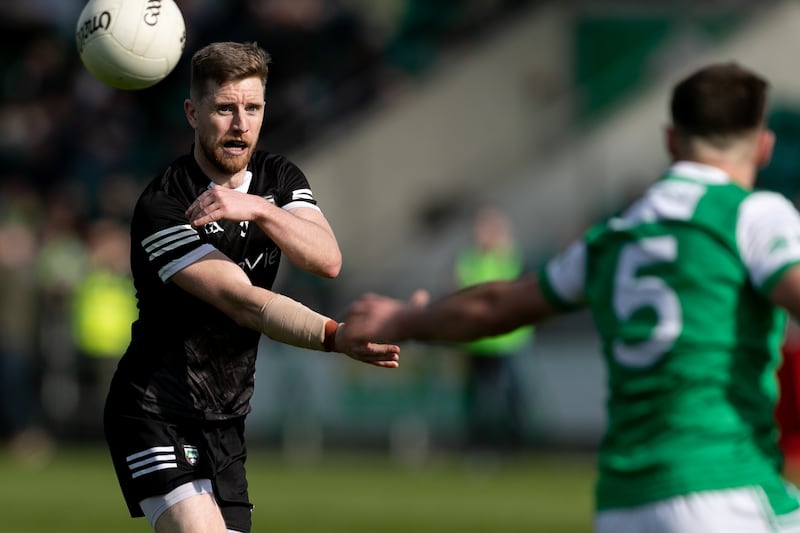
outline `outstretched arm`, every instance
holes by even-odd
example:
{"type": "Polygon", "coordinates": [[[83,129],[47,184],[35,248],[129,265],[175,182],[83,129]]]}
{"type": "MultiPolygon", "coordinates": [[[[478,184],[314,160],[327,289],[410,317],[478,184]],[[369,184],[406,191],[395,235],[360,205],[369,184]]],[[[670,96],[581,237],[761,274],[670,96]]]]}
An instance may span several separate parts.
{"type": "Polygon", "coordinates": [[[523,326],[539,323],[558,312],[544,299],[537,276],[531,275],[511,281],[496,281],[479,284],[452,293],[426,307],[422,307],[374,294],[367,294],[351,306],[346,317],[346,324],[360,336],[386,342],[400,342],[408,340],[454,342],[463,342],[508,332],[523,326]]]}
{"type": "Polygon", "coordinates": [[[184,290],[219,309],[240,325],[258,331],[279,342],[314,350],[340,352],[360,361],[378,366],[393,368],[398,366],[399,347],[395,345],[372,343],[365,337],[352,334],[332,319],[316,312],[294,300],[260,287],[254,286],[241,268],[220,252],[214,251],[198,261],[176,273],[170,280],[184,290]]]}

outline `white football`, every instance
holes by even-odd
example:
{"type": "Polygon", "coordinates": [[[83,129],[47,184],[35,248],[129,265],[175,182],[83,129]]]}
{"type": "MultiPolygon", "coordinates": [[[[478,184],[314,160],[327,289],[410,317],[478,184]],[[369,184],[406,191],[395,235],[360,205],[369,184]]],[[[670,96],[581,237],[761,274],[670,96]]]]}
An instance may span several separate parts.
{"type": "Polygon", "coordinates": [[[164,79],[176,66],[183,52],[186,38],[185,24],[182,13],[173,0],[89,0],[80,14],[76,29],[76,44],[81,59],[85,67],[93,76],[113,88],[131,90],[147,88],[164,79]]]}

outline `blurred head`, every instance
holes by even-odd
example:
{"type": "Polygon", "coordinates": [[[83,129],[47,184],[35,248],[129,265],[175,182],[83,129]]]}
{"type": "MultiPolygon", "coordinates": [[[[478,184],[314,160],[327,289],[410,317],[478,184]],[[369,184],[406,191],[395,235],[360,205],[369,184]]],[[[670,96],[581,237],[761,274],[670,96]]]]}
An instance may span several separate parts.
{"type": "Polygon", "coordinates": [[[506,214],[498,209],[490,207],[483,207],[478,212],[475,217],[473,228],[473,236],[476,247],[485,251],[508,248],[512,242],[512,230],[510,221],[506,214]]]}
{"type": "Polygon", "coordinates": [[[233,175],[245,169],[256,146],[262,125],[265,107],[265,90],[270,60],[269,54],[255,43],[217,42],[198,50],[192,58],[191,69],[190,98],[185,101],[184,108],[189,123],[195,130],[195,156],[204,171],[227,176],[233,175]]]}
{"type": "Polygon", "coordinates": [[[734,63],[718,63],[701,68],[681,81],[674,87],[670,104],[672,124],[668,132],[670,151],[675,159],[690,159],[711,164],[723,162],[734,163],[745,163],[761,166],[769,162],[775,137],[765,126],[768,90],[768,82],[756,74],[734,63]]]}

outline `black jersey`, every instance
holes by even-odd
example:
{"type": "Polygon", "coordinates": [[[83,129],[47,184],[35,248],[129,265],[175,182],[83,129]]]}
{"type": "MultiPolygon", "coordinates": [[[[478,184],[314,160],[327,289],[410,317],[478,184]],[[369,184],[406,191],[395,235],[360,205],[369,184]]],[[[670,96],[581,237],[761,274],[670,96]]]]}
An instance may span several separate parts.
{"type": "MultiPolygon", "coordinates": [[[[226,221],[215,222],[194,229],[185,215],[187,208],[211,183],[190,154],[176,160],[147,186],[136,204],[131,224],[131,266],[138,299],[139,316],[132,328],[132,340],[117,369],[109,396],[109,404],[125,412],[143,410],[154,414],[194,419],[218,420],[244,415],[249,412],[254,385],[255,359],[260,333],[238,325],[221,311],[184,291],[169,281],[173,274],[216,249],[238,264],[255,285],[270,289],[278,272],[281,250],[254,223],[226,221]]],[[[282,156],[256,151],[250,162],[244,184],[239,190],[264,197],[283,209],[317,206],[306,178],[294,164],[282,156]]]]}

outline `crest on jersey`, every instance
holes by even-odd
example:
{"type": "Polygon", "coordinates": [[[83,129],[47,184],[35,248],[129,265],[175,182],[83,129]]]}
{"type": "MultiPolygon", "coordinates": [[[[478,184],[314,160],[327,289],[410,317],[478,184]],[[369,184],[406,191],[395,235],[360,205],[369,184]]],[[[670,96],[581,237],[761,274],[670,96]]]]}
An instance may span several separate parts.
{"type": "Polygon", "coordinates": [[[186,459],[191,466],[195,466],[199,459],[199,454],[197,448],[194,446],[188,445],[184,445],[183,448],[186,459]]]}
{"type": "Polygon", "coordinates": [[[224,232],[224,230],[221,226],[217,221],[214,221],[206,224],[205,223],[204,230],[207,235],[212,234],[224,232]]]}

